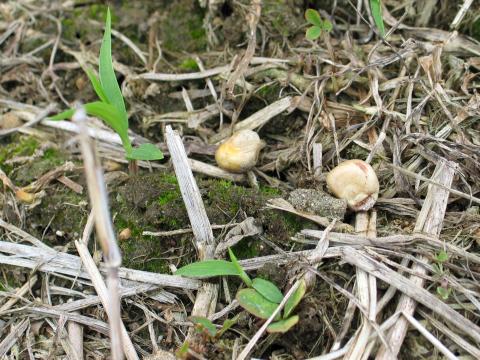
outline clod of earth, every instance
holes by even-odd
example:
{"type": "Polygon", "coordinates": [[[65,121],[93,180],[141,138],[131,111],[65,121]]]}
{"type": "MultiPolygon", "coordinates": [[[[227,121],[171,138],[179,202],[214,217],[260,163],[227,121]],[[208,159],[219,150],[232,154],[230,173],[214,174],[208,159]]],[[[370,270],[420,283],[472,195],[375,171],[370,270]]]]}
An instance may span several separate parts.
{"type": "Polygon", "coordinates": [[[343,199],[338,199],[322,191],[314,189],[294,189],[289,195],[288,201],[298,210],[303,211],[320,216],[331,218],[343,219],[347,208],[347,202],[343,199]]]}
{"type": "Polygon", "coordinates": [[[379,182],[376,174],[373,168],[367,163],[361,160],[355,159],[345,161],[330,171],[327,175],[326,179],[328,188],[336,197],[346,200],[349,208],[354,211],[367,211],[372,208],[378,198],[379,188],[379,182]]]}

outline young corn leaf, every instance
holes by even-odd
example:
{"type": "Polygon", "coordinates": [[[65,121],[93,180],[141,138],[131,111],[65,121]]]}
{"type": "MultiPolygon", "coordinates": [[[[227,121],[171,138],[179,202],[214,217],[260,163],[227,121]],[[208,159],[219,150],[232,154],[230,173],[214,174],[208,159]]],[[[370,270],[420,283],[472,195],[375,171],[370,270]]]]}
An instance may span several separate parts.
{"type": "MultiPolygon", "coordinates": [[[[121,139],[124,146],[130,146],[130,141],[128,137],[128,129],[122,126],[124,125],[117,121],[120,115],[115,107],[107,103],[99,101],[90,103],[84,105],[85,110],[89,115],[98,117],[105,121],[111,128],[117,132],[121,139]]],[[[54,116],[50,117],[50,119],[55,120],[61,120],[68,119],[72,117],[76,109],[70,109],[54,116]]]]}
{"type": "Polygon", "coordinates": [[[127,154],[127,158],[135,160],[160,160],[164,157],[162,152],[154,145],[150,143],[144,143],[138,147],[133,149],[127,154]]]}
{"type": "Polygon", "coordinates": [[[121,116],[117,121],[122,122],[123,127],[128,128],[128,120],[124,100],[114,71],[111,52],[111,19],[110,10],[107,8],[107,12],[104,36],[102,42],[100,52],[99,64],[100,82],[108,102],[116,108],[121,116]]]}
{"type": "Polygon", "coordinates": [[[100,99],[102,102],[109,103],[109,101],[98,78],[94,72],[90,68],[86,68],[85,70],[88,77],[97,95],[100,99]]]}
{"type": "Polygon", "coordinates": [[[299,320],[299,315],[295,315],[291,317],[290,318],[281,320],[277,322],[271,323],[267,328],[267,332],[270,333],[284,333],[291,329],[293,326],[297,324],[299,320]]]}
{"type": "Polygon", "coordinates": [[[217,329],[215,325],[207,318],[205,317],[195,316],[191,316],[190,319],[193,323],[197,325],[198,329],[199,327],[201,331],[206,331],[210,337],[215,337],[217,334],[217,329]]]}
{"type": "Polygon", "coordinates": [[[243,269],[239,263],[236,257],[231,249],[229,248],[228,250],[231,261],[237,269],[238,272],[240,277],[248,287],[252,287],[252,281],[248,275],[243,269]]]}
{"type": "Polygon", "coordinates": [[[377,28],[381,36],[384,37],[385,35],[385,28],[383,20],[381,1],[382,0],[370,0],[370,5],[373,17],[377,28]]]}
{"type": "MultiPolygon", "coordinates": [[[[133,160],[159,160],[163,158],[162,152],[152,144],[142,144],[140,147],[133,149],[128,136],[128,118],[124,100],[114,72],[111,53],[111,19],[110,10],[107,8],[107,13],[104,36],[102,42],[100,53],[99,66],[100,80],[90,68],[85,70],[89,78],[96,93],[101,101],[93,102],[85,105],[86,114],[100,118],[108,124],[120,137],[128,159],[133,160]]],[[[71,109],[51,117],[52,120],[70,119],[76,110],[71,109]]]]}
{"type": "Polygon", "coordinates": [[[290,297],[287,301],[284,308],[284,318],[288,318],[291,314],[294,309],[300,302],[305,294],[306,290],[306,284],[304,280],[302,278],[299,285],[296,290],[290,297]]]}
{"type": "MultiPolygon", "coordinates": [[[[240,305],[242,307],[250,313],[259,318],[264,319],[268,319],[273,313],[277,309],[278,304],[269,301],[254,289],[243,289],[238,291],[236,298],[240,305]]],[[[276,315],[275,320],[280,320],[280,314],[276,315]]]]}
{"type": "Polygon", "coordinates": [[[205,260],[207,261],[196,262],[185,266],[179,269],[175,273],[175,275],[179,275],[187,277],[198,278],[205,278],[219,276],[226,276],[230,275],[239,276],[238,270],[233,263],[223,260],[205,260]]]}
{"type": "Polygon", "coordinates": [[[311,24],[320,28],[322,28],[323,23],[319,13],[316,10],[312,9],[307,9],[305,13],[305,19],[311,24]]]}
{"type": "Polygon", "coordinates": [[[75,111],[75,109],[69,109],[53,116],[50,116],[49,119],[52,120],[57,121],[69,119],[74,115],[75,111]]]}
{"type": "Polygon", "coordinates": [[[268,300],[275,303],[279,304],[283,299],[283,295],[276,285],[269,281],[260,278],[256,278],[253,280],[252,287],[258,292],[268,300]]]}

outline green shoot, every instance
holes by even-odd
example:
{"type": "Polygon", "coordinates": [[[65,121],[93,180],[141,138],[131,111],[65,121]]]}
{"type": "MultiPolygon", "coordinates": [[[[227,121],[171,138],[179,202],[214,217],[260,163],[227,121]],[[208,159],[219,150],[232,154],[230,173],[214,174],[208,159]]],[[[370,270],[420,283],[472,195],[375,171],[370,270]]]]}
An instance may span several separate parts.
{"type": "Polygon", "coordinates": [[[202,278],[220,276],[230,276],[228,275],[240,276],[238,269],[233,263],[223,260],[205,260],[207,261],[196,262],[185,266],[179,269],[175,273],[175,275],[181,275],[186,277],[197,278],[202,278]]]}
{"type": "Polygon", "coordinates": [[[229,247],[228,252],[229,250],[229,256],[231,260],[231,261],[237,269],[238,273],[239,271],[239,276],[244,282],[248,287],[252,287],[252,281],[247,274],[243,269],[240,264],[239,264],[237,259],[232,250],[229,247]]]}
{"type": "Polygon", "coordinates": [[[376,26],[382,38],[385,36],[385,29],[382,12],[382,7],[381,0],[370,0],[370,6],[373,18],[376,26]]]}
{"type": "Polygon", "coordinates": [[[321,36],[322,32],[330,32],[332,29],[332,25],[330,21],[326,20],[322,20],[319,12],[313,9],[307,9],[305,13],[305,18],[309,24],[313,25],[307,29],[306,34],[306,38],[310,40],[315,40],[321,36]]]}
{"type": "MultiPolygon", "coordinates": [[[[256,317],[263,319],[268,319],[277,308],[284,298],[284,296],[278,287],[270,281],[259,278],[250,279],[250,278],[242,267],[231,249],[229,249],[229,254],[231,262],[223,260],[210,260],[193,263],[185,266],[177,270],[174,274],[187,277],[198,278],[221,276],[238,276],[245,284],[248,288],[241,289],[237,292],[236,299],[239,302],[240,306],[256,317]]],[[[292,314],[293,311],[305,295],[306,289],[305,281],[302,280],[300,285],[287,301],[285,305],[283,317],[279,311],[274,322],[270,325],[267,331],[271,333],[282,333],[286,332],[296,324],[299,320],[298,316],[292,314]]],[[[204,318],[192,318],[193,322],[212,337],[219,336],[213,324],[204,318]]]]}
{"type": "MultiPolygon", "coordinates": [[[[162,152],[152,144],[143,144],[136,148],[133,148],[128,135],[128,116],[126,111],[125,102],[114,71],[111,50],[111,18],[110,11],[108,8],[106,17],[105,30],[100,50],[99,63],[99,79],[91,69],[86,69],[87,75],[100,101],[89,103],[84,106],[87,114],[100,118],[112,128],[119,136],[126,153],[126,158],[130,160],[159,160],[163,158],[162,152]]],[[[71,118],[75,110],[71,109],[54,116],[50,119],[57,120],[63,120],[71,118]]]]}

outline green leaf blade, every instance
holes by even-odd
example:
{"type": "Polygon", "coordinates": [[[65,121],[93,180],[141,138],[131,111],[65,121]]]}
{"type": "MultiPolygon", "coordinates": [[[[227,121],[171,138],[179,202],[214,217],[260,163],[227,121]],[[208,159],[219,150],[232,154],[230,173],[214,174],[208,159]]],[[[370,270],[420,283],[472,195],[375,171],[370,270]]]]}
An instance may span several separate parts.
{"type": "Polygon", "coordinates": [[[205,278],[219,276],[227,276],[231,275],[235,276],[239,276],[238,270],[233,263],[223,260],[207,260],[205,261],[197,262],[185,266],[179,269],[175,273],[175,275],[179,275],[187,277],[196,278],[205,278]]]}
{"type": "Polygon", "coordinates": [[[128,159],[139,160],[150,161],[163,159],[164,156],[160,149],[159,149],[154,145],[150,143],[145,143],[136,148],[133,148],[127,155],[128,159]]]}
{"type": "Polygon", "coordinates": [[[91,69],[87,68],[85,71],[97,95],[100,99],[101,101],[106,103],[110,103],[97,76],[96,75],[91,69]]]}
{"type": "Polygon", "coordinates": [[[252,287],[252,281],[248,275],[243,269],[239,263],[231,248],[228,249],[228,250],[231,261],[237,269],[240,277],[248,287],[252,287]]]}
{"type": "Polygon", "coordinates": [[[283,295],[276,285],[271,282],[264,279],[258,278],[253,279],[252,287],[258,292],[268,300],[275,303],[279,304],[283,299],[283,295]]]}
{"type": "Polygon", "coordinates": [[[305,280],[301,279],[299,285],[295,291],[289,298],[285,304],[284,311],[284,318],[288,318],[291,314],[297,305],[299,304],[306,292],[306,285],[305,280]]]}
{"type": "Polygon", "coordinates": [[[322,31],[320,27],[316,26],[311,26],[313,27],[308,28],[306,32],[306,38],[309,40],[315,40],[320,37],[322,31]]]}
{"type": "Polygon", "coordinates": [[[50,120],[58,121],[63,120],[70,119],[74,114],[75,113],[75,109],[70,109],[65,111],[64,111],[56,115],[49,117],[50,120]]]}
{"type": "Polygon", "coordinates": [[[123,122],[119,121],[121,115],[118,111],[113,105],[99,101],[90,103],[84,105],[87,114],[98,117],[107,123],[112,129],[116,131],[122,140],[122,142],[127,141],[130,143],[128,136],[128,127],[125,127],[123,122]]]}
{"type": "Polygon", "coordinates": [[[319,12],[313,9],[307,9],[305,13],[305,19],[311,24],[320,28],[322,28],[322,20],[320,16],[319,12]]]}
{"type": "Polygon", "coordinates": [[[104,91],[106,97],[109,101],[118,111],[121,115],[121,120],[124,124],[124,127],[128,128],[128,121],[125,104],[114,70],[111,52],[111,18],[110,11],[108,8],[107,13],[104,36],[102,42],[100,51],[99,68],[101,86],[104,91]]]}
{"type": "MultiPolygon", "coordinates": [[[[271,316],[278,306],[279,305],[269,301],[254,289],[248,288],[250,289],[245,289],[239,290],[236,296],[237,301],[239,302],[240,306],[255,316],[262,319],[267,319],[271,316]]],[[[280,314],[276,315],[275,320],[280,319],[280,314]]]]}
{"type": "Polygon", "coordinates": [[[384,37],[385,35],[385,28],[383,18],[381,0],[370,0],[370,5],[375,24],[381,36],[384,37]]]}
{"type": "Polygon", "coordinates": [[[298,323],[299,319],[299,315],[295,315],[287,319],[281,320],[277,322],[271,323],[267,328],[267,332],[270,333],[285,333],[298,323]]]}

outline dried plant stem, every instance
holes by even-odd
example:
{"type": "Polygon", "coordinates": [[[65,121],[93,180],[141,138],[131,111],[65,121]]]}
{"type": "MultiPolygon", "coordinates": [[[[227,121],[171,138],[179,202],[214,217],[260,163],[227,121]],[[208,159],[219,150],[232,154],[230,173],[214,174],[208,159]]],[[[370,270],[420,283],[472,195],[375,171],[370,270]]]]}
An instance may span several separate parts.
{"type": "Polygon", "coordinates": [[[72,349],[78,359],[84,359],[84,353],[83,349],[84,345],[83,340],[83,326],[73,321],[69,321],[67,325],[68,337],[72,347],[72,349]]]}
{"type": "Polygon", "coordinates": [[[447,359],[452,360],[457,360],[458,358],[447,348],[433,335],[412,316],[403,311],[402,315],[408,320],[408,322],[412,325],[434,345],[441,352],[445,355],[447,359]]]}
{"type": "Polygon", "coordinates": [[[71,120],[78,124],[80,145],[83,159],[88,188],[89,196],[95,220],[95,227],[99,242],[105,255],[107,275],[108,291],[105,286],[100,274],[84,244],[76,242],[77,249],[85,265],[86,261],[91,265],[89,271],[96,290],[101,299],[109,318],[112,356],[114,360],[123,360],[123,349],[129,360],[134,360],[138,359],[137,355],[121,320],[120,299],[118,291],[119,280],[118,271],[121,264],[121,256],[111,221],[110,213],[108,205],[108,197],[102,170],[86,128],[86,114],[84,108],[78,108],[71,120]]]}
{"type": "Polygon", "coordinates": [[[19,288],[11,298],[0,307],[0,314],[6,311],[16,304],[20,298],[26,294],[27,292],[31,290],[32,286],[36,283],[38,279],[38,275],[33,275],[24,285],[19,288]]]}
{"type": "MultiPolygon", "coordinates": [[[[375,321],[376,295],[376,282],[370,278],[375,278],[363,270],[357,267],[356,270],[356,284],[357,294],[360,303],[366,311],[368,309],[368,319],[362,311],[362,324],[360,330],[356,335],[345,357],[346,359],[359,360],[363,358],[366,350],[368,350],[367,345],[369,337],[373,330],[373,328],[370,323],[370,320],[375,321]]],[[[357,234],[371,238],[376,237],[376,213],[360,212],[356,214],[355,229],[357,234]]]]}
{"type": "MultiPolygon", "coordinates": [[[[445,214],[449,193],[445,188],[450,188],[453,180],[454,172],[454,165],[442,160],[437,166],[432,177],[432,182],[441,184],[442,187],[430,184],[428,192],[415,226],[415,232],[420,232],[435,236],[439,235],[443,225],[443,221],[445,214]]],[[[384,360],[396,357],[402,344],[408,328],[408,320],[403,316],[390,331],[388,335],[388,341],[391,348],[391,353],[386,347],[382,346],[377,354],[376,360],[384,360]]],[[[415,313],[416,302],[405,294],[403,294],[400,299],[397,308],[397,312],[401,312],[411,316],[415,313]]],[[[419,262],[414,263],[412,270],[421,275],[427,273],[427,269],[420,263],[428,263],[428,259],[420,255],[419,262]]],[[[423,277],[412,276],[410,279],[416,286],[423,287],[424,281],[423,277]]]]}
{"type": "Polygon", "coordinates": [[[24,319],[15,326],[13,327],[11,332],[6,336],[4,337],[0,343],[0,358],[4,358],[3,357],[23,334],[26,330],[29,324],[29,320],[28,319],[24,319]]]}
{"type": "MultiPolygon", "coordinates": [[[[213,259],[215,247],[213,232],[196,182],[191,169],[189,163],[181,138],[170,126],[166,126],[166,139],[171,158],[185,205],[195,239],[195,245],[198,255],[199,260],[213,259]]],[[[218,286],[210,283],[205,282],[199,289],[191,315],[207,317],[214,313],[218,290],[218,286]]],[[[194,334],[191,330],[190,335],[194,334]]]]}
{"type": "MultiPolygon", "coordinates": [[[[93,285],[109,317],[109,322],[112,315],[111,312],[113,308],[110,299],[111,294],[104,281],[95,263],[86,246],[79,241],[75,241],[75,245],[86,270],[90,276],[93,285]]],[[[138,360],[139,358],[137,355],[132,342],[123,323],[119,317],[120,324],[118,333],[114,334],[119,337],[117,337],[115,342],[112,341],[112,357],[114,356],[113,345],[122,347],[120,349],[122,359],[124,352],[128,360],[138,360]]],[[[106,283],[110,286],[116,284],[106,283]]],[[[107,274],[107,278],[112,274],[107,274]]],[[[112,334],[112,329],[110,329],[110,333],[112,334]]]]}

